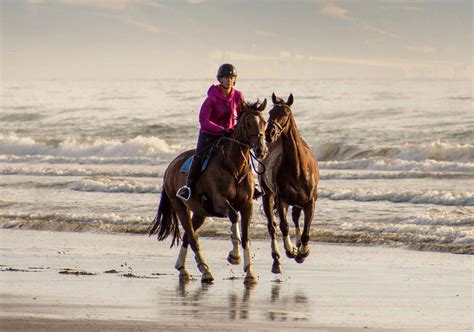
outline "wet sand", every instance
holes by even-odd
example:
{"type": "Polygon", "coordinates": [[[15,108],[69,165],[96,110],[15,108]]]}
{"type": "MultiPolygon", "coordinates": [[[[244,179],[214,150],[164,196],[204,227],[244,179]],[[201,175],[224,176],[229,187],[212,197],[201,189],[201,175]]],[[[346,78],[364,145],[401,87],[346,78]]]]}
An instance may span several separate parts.
{"type": "Polygon", "coordinates": [[[197,278],[185,284],[180,283],[173,267],[178,253],[178,248],[169,248],[170,241],[160,242],[146,236],[16,230],[0,230],[0,331],[34,330],[39,331],[127,331],[204,329],[213,331],[232,330],[287,330],[291,328],[322,331],[467,331],[473,329],[472,312],[472,256],[376,247],[330,245],[312,243],[310,255],[303,265],[286,258],[282,259],[283,274],[276,277],[271,273],[270,242],[253,241],[254,266],[259,282],[251,287],[244,286],[242,266],[228,265],[226,258],[232,244],[227,240],[201,238],[201,245],[215,279],[212,285],[202,285],[192,255],[188,255],[188,270],[197,278]]]}

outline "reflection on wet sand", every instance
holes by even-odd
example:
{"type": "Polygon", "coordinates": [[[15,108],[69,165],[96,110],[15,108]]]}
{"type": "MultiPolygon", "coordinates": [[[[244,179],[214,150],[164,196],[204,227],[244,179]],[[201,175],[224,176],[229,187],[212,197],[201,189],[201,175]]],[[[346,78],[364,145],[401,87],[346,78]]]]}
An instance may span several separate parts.
{"type": "Polygon", "coordinates": [[[308,320],[309,307],[308,302],[308,298],[302,292],[298,291],[291,295],[281,296],[281,284],[271,286],[270,301],[252,301],[252,295],[255,290],[256,285],[251,285],[245,286],[241,298],[237,293],[232,292],[229,297],[229,318],[232,320],[259,318],[264,317],[268,320],[274,321],[301,320],[308,320]]]}
{"type": "Polygon", "coordinates": [[[309,314],[308,306],[308,298],[301,291],[297,291],[291,296],[281,296],[281,284],[274,284],[271,289],[271,309],[267,311],[266,316],[268,320],[275,321],[286,321],[291,320],[295,321],[300,320],[307,320],[310,318],[306,316],[309,314]]]}
{"type": "Polygon", "coordinates": [[[176,289],[177,294],[179,299],[181,299],[181,304],[186,305],[191,305],[196,306],[205,300],[210,287],[212,287],[212,284],[200,284],[200,286],[196,288],[191,292],[188,290],[189,282],[184,281],[180,281],[176,289]]]}
{"type": "Polygon", "coordinates": [[[223,319],[229,319],[233,321],[246,320],[285,322],[290,321],[307,321],[311,319],[310,302],[303,291],[294,289],[291,285],[273,284],[268,289],[268,284],[257,284],[245,285],[233,282],[229,285],[203,284],[191,281],[192,282],[179,282],[175,288],[174,295],[168,292],[168,296],[160,296],[160,302],[170,300],[166,313],[179,316],[185,313],[199,319],[206,319],[216,321],[223,319]]]}
{"type": "Polygon", "coordinates": [[[236,293],[231,293],[229,297],[229,318],[233,320],[240,319],[249,319],[249,301],[252,295],[252,291],[256,285],[254,284],[249,284],[244,286],[244,291],[241,299],[236,293]]]}

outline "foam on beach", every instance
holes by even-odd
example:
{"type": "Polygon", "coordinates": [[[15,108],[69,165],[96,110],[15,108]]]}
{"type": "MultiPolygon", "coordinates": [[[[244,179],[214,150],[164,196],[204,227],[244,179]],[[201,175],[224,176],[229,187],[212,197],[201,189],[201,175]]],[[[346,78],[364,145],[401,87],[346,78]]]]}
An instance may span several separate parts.
{"type": "MultiPolygon", "coordinates": [[[[397,218],[391,219],[387,218],[372,222],[356,220],[342,223],[340,227],[328,224],[315,225],[311,231],[311,239],[318,242],[364,244],[369,245],[384,245],[457,253],[474,254],[474,219],[467,211],[465,216],[446,215],[438,214],[422,218],[416,217],[410,217],[401,220],[397,218]]],[[[100,214],[68,213],[38,213],[18,212],[14,213],[0,212],[0,224],[3,229],[24,229],[89,232],[122,233],[146,234],[153,216],[146,217],[111,213],[100,214]]],[[[226,219],[209,218],[199,232],[200,236],[220,238],[228,238],[230,234],[230,222],[226,219]]],[[[266,222],[262,219],[254,219],[251,228],[251,237],[255,239],[268,239],[268,232],[266,222]]]]}

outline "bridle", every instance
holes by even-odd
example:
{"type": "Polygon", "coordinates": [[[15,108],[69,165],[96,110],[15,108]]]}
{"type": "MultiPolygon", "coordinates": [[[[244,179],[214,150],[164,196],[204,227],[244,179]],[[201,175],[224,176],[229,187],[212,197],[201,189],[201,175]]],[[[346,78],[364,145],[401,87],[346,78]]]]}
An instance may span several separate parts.
{"type": "MultiPolygon", "coordinates": [[[[282,125],[273,119],[268,121],[268,127],[275,131],[275,134],[277,138],[286,130],[289,125],[290,121],[290,116],[288,116],[286,121],[284,125],[282,125]]],[[[275,104],[274,103],[273,108],[277,107],[281,107],[288,108],[290,111],[291,113],[291,109],[288,105],[284,104],[280,103],[282,104],[275,104]]]]}
{"type": "MultiPolygon", "coordinates": [[[[248,144],[232,138],[231,137],[223,136],[216,141],[213,146],[212,149],[216,148],[220,149],[223,155],[225,163],[228,169],[231,170],[233,169],[228,165],[232,163],[228,160],[226,151],[221,143],[222,141],[226,140],[239,145],[240,152],[244,160],[246,165],[250,165],[257,174],[263,174],[265,171],[265,167],[261,161],[255,156],[253,149],[255,148],[255,144],[248,144]],[[249,148],[250,156],[249,158],[246,157],[242,149],[243,148],[249,148]],[[255,161],[260,165],[263,170],[259,172],[257,166],[255,166],[255,161]]],[[[256,142],[260,141],[265,134],[260,132],[256,134],[248,134],[245,125],[243,128],[244,132],[244,136],[249,138],[249,141],[253,141],[250,138],[255,137],[257,138],[256,142]]],[[[239,183],[246,177],[248,173],[244,171],[244,175],[239,178],[235,176],[238,183],[239,183]]],[[[256,114],[260,117],[260,114],[256,114]]]]}

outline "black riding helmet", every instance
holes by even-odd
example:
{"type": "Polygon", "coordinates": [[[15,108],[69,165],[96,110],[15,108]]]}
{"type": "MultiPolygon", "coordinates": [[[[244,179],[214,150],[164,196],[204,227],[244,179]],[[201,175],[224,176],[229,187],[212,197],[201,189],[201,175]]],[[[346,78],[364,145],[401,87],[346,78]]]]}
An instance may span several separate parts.
{"type": "MultiPolygon", "coordinates": [[[[237,77],[237,72],[235,67],[231,64],[225,63],[220,66],[217,73],[217,79],[219,79],[221,77],[228,77],[230,76],[237,77]]],[[[234,83],[235,85],[235,81],[236,81],[235,79],[234,83]]]]}

